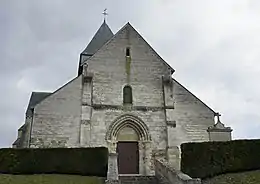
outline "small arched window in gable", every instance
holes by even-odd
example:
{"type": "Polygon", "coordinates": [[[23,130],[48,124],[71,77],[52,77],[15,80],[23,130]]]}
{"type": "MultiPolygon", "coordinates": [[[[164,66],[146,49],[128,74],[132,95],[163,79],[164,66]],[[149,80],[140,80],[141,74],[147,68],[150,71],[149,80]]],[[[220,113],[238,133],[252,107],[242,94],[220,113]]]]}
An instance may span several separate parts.
{"type": "Polygon", "coordinates": [[[130,48],[128,46],[126,49],[126,56],[129,57],[130,57],[130,48]]]}
{"type": "Polygon", "coordinates": [[[132,90],[131,86],[128,86],[128,85],[124,87],[123,90],[123,103],[126,104],[132,104],[132,90]]]}

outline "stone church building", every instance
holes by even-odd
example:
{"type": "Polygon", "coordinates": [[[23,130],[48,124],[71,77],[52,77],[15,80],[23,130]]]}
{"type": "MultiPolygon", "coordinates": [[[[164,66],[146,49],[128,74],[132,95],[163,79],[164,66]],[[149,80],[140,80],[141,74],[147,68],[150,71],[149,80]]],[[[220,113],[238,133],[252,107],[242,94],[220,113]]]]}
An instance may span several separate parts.
{"type": "Polygon", "coordinates": [[[13,144],[14,149],[27,147],[34,148],[59,147],[108,147],[111,153],[117,153],[118,170],[120,174],[133,174],[150,175],[154,174],[154,158],[162,158],[166,159],[178,168],[180,153],[180,145],[185,142],[200,141],[220,141],[231,140],[231,128],[225,126],[218,120],[216,124],[214,120],[218,114],[199,99],[172,77],[175,70],[165,61],[154,50],[132,26],[129,22],[115,34],[111,31],[105,20],[80,56],[77,76],[54,92],[32,92],[26,114],[25,123],[18,131],[18,138],[13,144]]]}

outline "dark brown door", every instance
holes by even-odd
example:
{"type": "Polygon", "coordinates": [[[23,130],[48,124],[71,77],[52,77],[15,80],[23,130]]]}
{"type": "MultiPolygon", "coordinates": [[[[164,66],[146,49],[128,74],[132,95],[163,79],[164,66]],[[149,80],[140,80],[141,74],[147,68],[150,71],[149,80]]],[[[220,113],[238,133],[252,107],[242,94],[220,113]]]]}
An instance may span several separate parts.
{"type": "Polygon", "coordinates": [[[139,172],[139,157],[138,142],[118,142],[117,146],[118,158],[118,168],[119,174],[138,174],[139,172]]]}

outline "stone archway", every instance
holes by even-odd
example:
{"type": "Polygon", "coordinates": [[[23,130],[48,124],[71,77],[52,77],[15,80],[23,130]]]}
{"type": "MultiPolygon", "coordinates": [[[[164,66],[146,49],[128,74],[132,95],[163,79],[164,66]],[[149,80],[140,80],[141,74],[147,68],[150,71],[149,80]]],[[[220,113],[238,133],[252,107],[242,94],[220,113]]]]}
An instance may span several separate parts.
{"type": "Polygon", "coordinates": [[[121,116],[118,118],[110,125],[106,135],[106,140],[109,140],[114,141],[112,140],[117,140],[117,137],[120,130],[125,127],[128,126],[134,129],[139,135],[139,139],[142,140],[150,141],[151,139],[147,125],[139,118],[135,116],[128,114],[121,116]]]}
{"type": "MultiPolygon", "coordinates": [[[[135,174],[149,175],[151,166],[151,137],[147,125],[139,118],[135,116],[128,114],[119,117],[110,125],[106,135],[106,139],[108,144],[109,152],[112,153],[118,153],[119,164],[123,164],[129,164],[122,161],[122,157],[128,159],[129,158],[133,159],[128,163],[134,164],[133,162],[137,161],[138,167],[138,171],[133,173],[135,174]],[[121,150],[130,150],[129,152],[125,152],[121,150]],[[134,154],[135,149],[137,152],[137,154],[134,154]],[[138,159],[136,159],[136,155],[138,155],[138,159]],[[132,150],[132,155],[130,154],[132,150]],[[119,155],[124,154],[126,155],[119,155]]],[[[120,172],[120,168],[125,168],[125,166],[119,165],[119,174],[120,172]]],[[[129,169],[129,172],[132,172],[134,170],[129,169]]],[[[121,173],[127,174],[127,172],[125,171],[121,173]]],[[[136,166],[131,165],[133,169],[136,166]]]]}

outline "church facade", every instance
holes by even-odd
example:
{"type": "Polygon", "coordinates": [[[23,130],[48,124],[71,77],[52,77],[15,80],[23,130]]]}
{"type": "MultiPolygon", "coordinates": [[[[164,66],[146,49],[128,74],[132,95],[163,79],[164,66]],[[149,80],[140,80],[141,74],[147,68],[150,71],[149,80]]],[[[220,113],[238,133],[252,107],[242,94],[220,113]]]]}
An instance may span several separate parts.
{"type": "Polygon", "coordinates": [[[216,140],[222,141],[231,140],[231,129],[218,121],[215,125],[214,117],[218,114],[206,105],[172,77],[174,69],[164,61],[133,27],[128,23],[114,35],[105,20],[86,48],[80,55],[78,75],[73,79],[52,93],[40,92],[33,92],[30,99],[26,114],[25,123],[18,131],[18,138],[13,144],[14,149],[26,147],[35,148],[58,147],[108,147],[110,153],[118,153],[118,168],[119,174],[133,174],[150,175],[154,174],[153,158],[164,158],[177,167],[180,155],[180,145],[185,142],[211,141],[216,140]]]}

